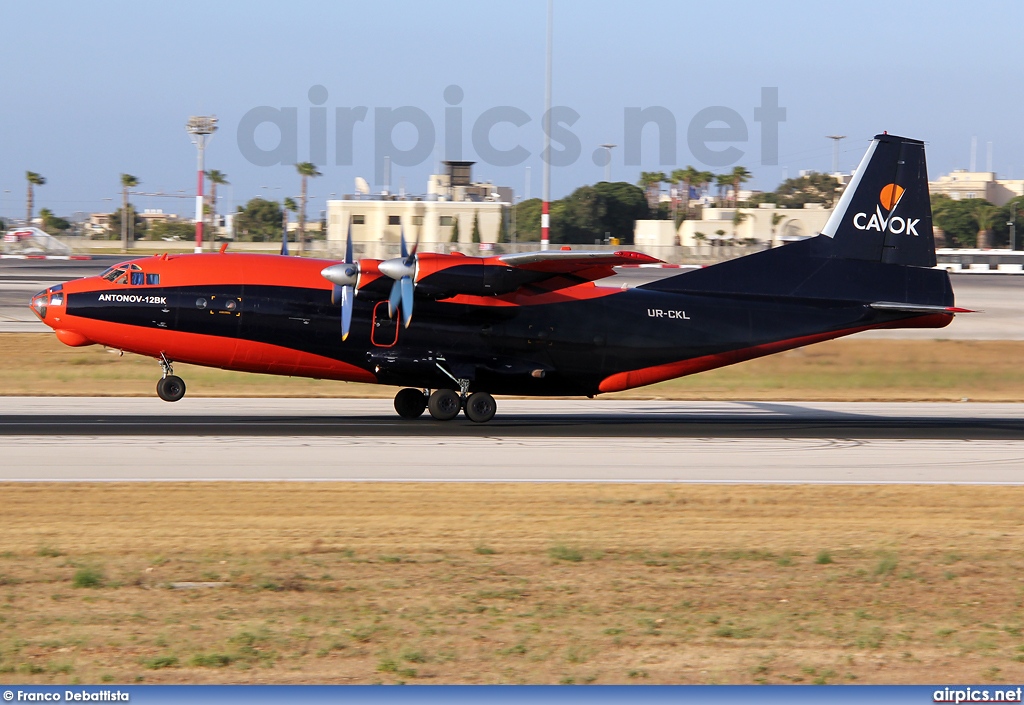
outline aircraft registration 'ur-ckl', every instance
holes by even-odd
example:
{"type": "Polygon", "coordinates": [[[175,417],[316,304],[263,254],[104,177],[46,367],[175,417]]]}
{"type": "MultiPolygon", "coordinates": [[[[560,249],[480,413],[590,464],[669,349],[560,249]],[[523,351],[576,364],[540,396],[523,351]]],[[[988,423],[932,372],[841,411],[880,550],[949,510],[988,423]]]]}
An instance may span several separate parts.
{"type": "Polygon", "coordinates": [[[957,312],[948,274],[936,268],[923,142],[881,133],[876,136],[821,233],[812,238],[630,288],[602,285],[617,266],[660,262],[639,252],[544,251],[483,257],[407,252],[403,236],[401,257],[384,261],[353,258],[350,232],[344,262],[294,257],[226,253],[153,256],[116,265],[101,275],[57,285],[35,296],[30,307],[70,347],[97,344],[155,358],[164,370],[156,391],[167,402],[183,398],[186,384],[171,371],[175,362],[251,372],[403,386],[394,399],[398,415],[413,420],[427,409],[435,420],[451,420],[462,411],[473,422],[489,422],[497,408],[492,394],[590,396],[643,386],[870,329],[947,326],[957,312]]]}

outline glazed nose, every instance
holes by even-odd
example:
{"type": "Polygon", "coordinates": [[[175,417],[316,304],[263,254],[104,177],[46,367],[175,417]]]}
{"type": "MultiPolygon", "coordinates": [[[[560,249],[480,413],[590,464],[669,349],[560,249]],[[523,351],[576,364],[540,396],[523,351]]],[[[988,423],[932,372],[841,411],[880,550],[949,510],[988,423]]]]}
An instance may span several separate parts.
{"type": "Polygon", "coordinates": [[[48,307],[49,291],[43,291],[34,296],[31,302],[30,307],[33,311],[41,320],[45,321],[48,307]]]}

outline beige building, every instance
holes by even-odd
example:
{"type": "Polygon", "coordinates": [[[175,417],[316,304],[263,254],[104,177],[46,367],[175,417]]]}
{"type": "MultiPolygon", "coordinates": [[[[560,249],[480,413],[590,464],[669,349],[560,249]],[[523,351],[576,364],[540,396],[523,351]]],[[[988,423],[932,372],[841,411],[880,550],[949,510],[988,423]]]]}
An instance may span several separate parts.
{"type": "Polygon", "coordinates": [[[458,245],[471,246],[474,218],[479,224],[481,250],[486,251],[499,241],[502,221],[511,202],[511,190],[485,182],[473,182],[470,177],[471,162],[445,162],[447,173],[429,177],[427,196],[421,197],[398,197],[387,194],[364,194],[327,201],[327,246],[333,252],[343,251],[350,222],[356,257],[381,258],[395,257],[399,251],[400,234],[403,230],[409,245],[419,237],[421,250],[428,252],[446,252],[457,245],[451,241],[456,222],[458,225],[458,245]]]}
{"type": "Polygon", "coordinates": [[[951,173],[941,177],[937,180],[929,182],[930,194],[944,194],[955,200],[966,199],[984,199],[998,206],[1006,205],[1013,198],[1024,195],[1024,180],[1016,180],[996,179],[996,172],[972,172],[964,170],[956,170],[951,173]]]}
{"type": "Polygon", "coordinates": [[[679,244],[686,247],[693,247],[721,241],[740,243],[745,241],[777,245],[814,236],[821,231],[832,212],[832,208],[825,208],[823,204],[808,203],[802,208],[779,208],[775,204],[765,203],[756,208],[740,208],[741,221],[734,225],[735,208],[703,208],[701,220],[683,220],[678,231],[679,244]]]}

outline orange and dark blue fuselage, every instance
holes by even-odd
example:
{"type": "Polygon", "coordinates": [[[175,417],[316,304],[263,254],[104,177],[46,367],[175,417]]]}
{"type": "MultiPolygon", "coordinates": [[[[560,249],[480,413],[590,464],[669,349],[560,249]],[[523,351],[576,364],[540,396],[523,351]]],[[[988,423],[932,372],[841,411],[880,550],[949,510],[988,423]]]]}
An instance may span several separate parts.
{"type": "Polygon", "coordinates": [[[362,260],[349,337],[342,341],[339,306],[322,271],[336,262],[293,257],[241,254],[168,255],[138,259],[115,266],[100,276],[68,282],[39,294],[30,304],[38,316],[68,345],[99,344],[164,360],[242,371],[363,382],[429,389],[451,389],[515,395],[589,395],[624,390],[874,328],[946,326],[956,311],[947,272],[935,269],[923,145],[913,140],[879,135],[821,236],[628,289],[598,285],[619,263],[656,261],[638,253],[621,253],[592,263],[538,253],[534,259],[420,254],[415,264],[416,321],[406,328],[389,314],[388,291],[392,283],[371,260],[362,260]]]}

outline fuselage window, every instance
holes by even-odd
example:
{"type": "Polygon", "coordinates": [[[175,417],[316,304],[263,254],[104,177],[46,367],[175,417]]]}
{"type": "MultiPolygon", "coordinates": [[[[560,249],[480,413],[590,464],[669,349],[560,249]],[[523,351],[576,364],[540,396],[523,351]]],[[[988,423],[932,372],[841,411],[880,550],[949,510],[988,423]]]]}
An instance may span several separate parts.
{"type": "Polygon", "coordinates": [[[141,272],[136,272],[132,271],[131,274],[131,285],[142,285],[144,282],[144,274],[141,272]]]}
{"type": "Polygon", "coordinates": [[[146,274],[146,285],[159,285],[160,281],[160,274],[146,274]]]}

